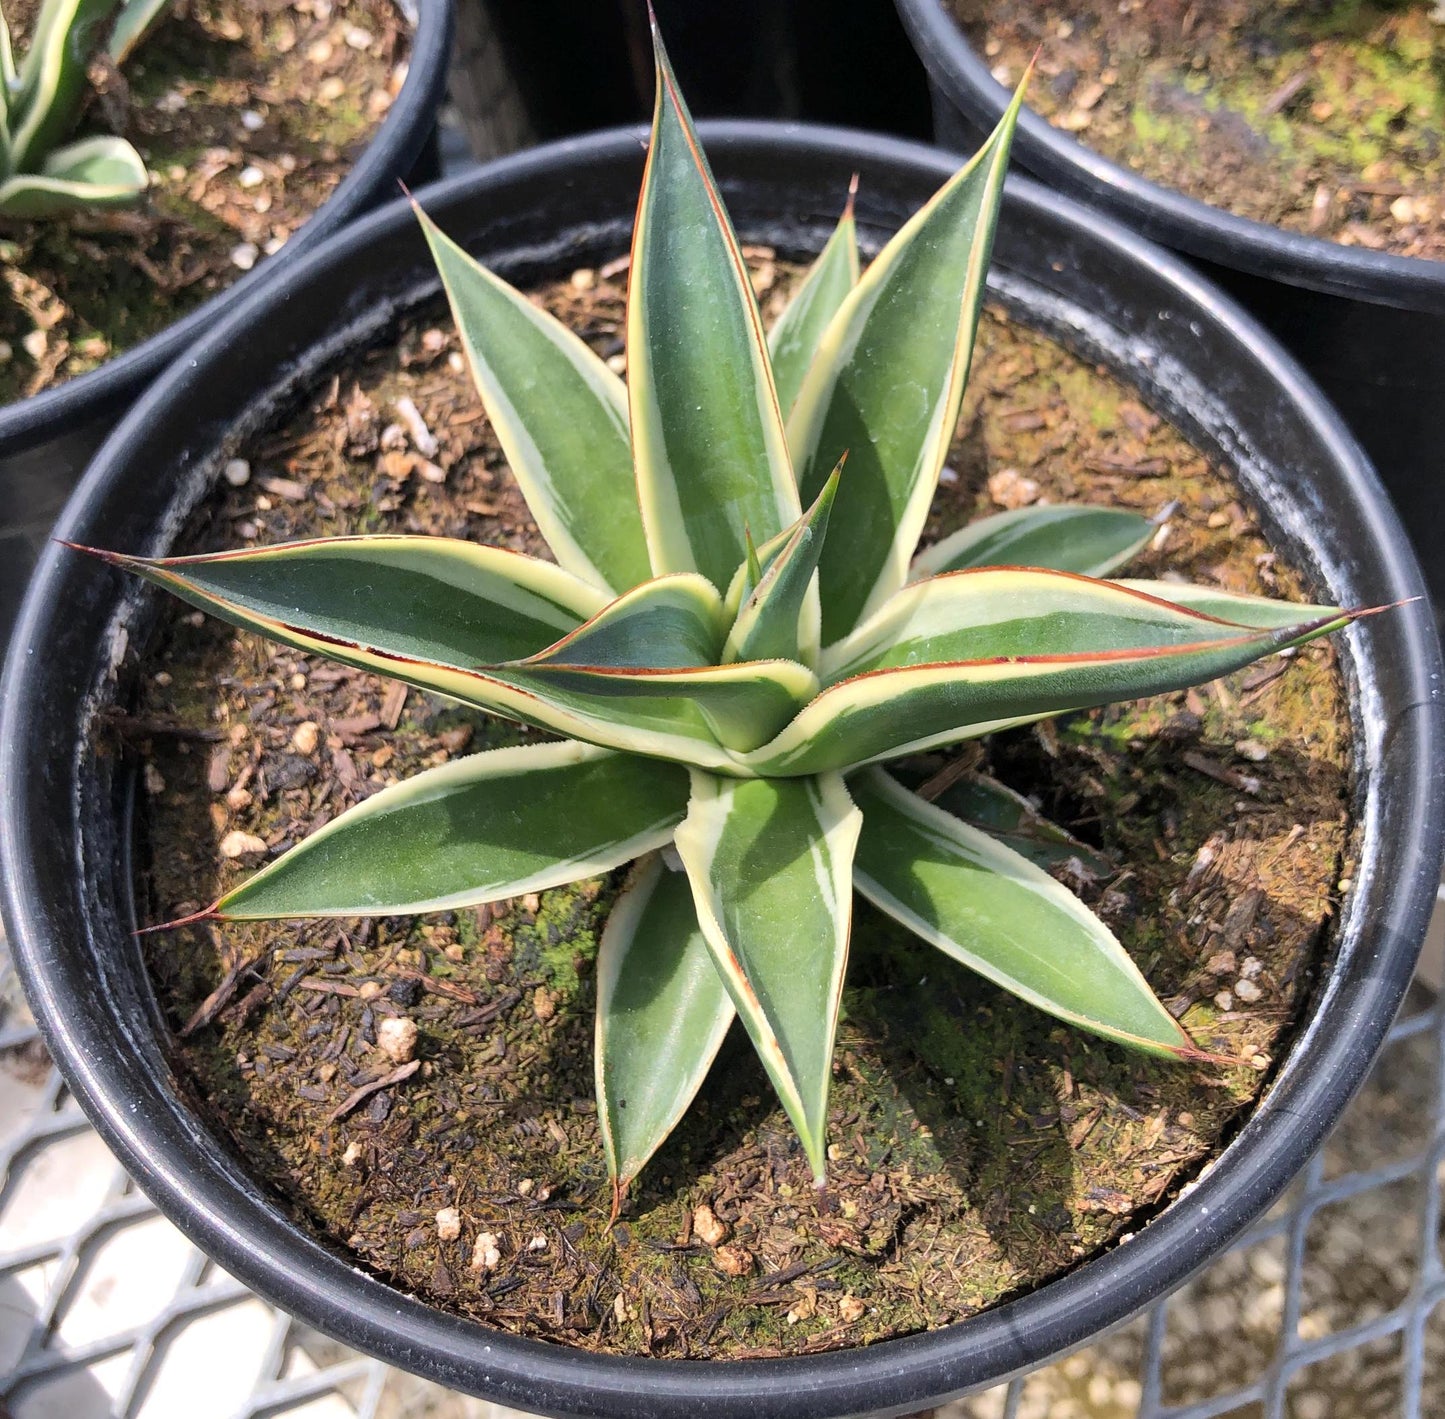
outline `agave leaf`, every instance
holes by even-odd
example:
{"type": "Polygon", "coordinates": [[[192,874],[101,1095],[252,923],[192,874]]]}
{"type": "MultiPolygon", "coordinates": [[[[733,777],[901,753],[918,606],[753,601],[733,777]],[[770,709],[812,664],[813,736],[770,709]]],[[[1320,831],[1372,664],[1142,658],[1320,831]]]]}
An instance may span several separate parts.
{"type": "Polygon", "coordinates": [[[674,840],[691,882],[698,920],[724,982],[801,1141],[816,1178],[824,1178],[828,1085],[851,922],[853,856],[862,820],[839,776],[769,781],[726,781],[694,772],[691,804],[674,840]]]}
{"type": "Polygon", "coordinates": [[[650,576],[647,547],[634,497],[626,389],[616,374],[572,331],[480,264],[441,231],[419,206],[413,204],[443,281],[475,385],[540,531],[563,567],[590,582],[619,592],[650,576]]]}
{"type": "Polygon", "coordinates": [[[908,789],[973,828],[982,831],[1045,870],[1074,862],[1087,874],[1102,878],[1115,869],[1103,856],[1042,815],[1027,798],[985,774],[967,771],[954,777],[936,793],[910,765],[900,763],[889,766],[889,775],[908,789]]]}
{"type": "Polygon", "coordinates": [[[299,649],[393,678],[509,718],[601,746],[740,773],[732,755],[722,747],[694,695],[725,719],[758,720],[753,735],[786,721],[796,703],[813,692],[817,679],[802,666],[726,667],[721,684],[699,691],[686,672],[587,673],[515,662],[472,670],[467,664],[513,647],[529,654],[580,618],[603,608],[606,594],[550,564],[496,549],[436,538],[377,537],[325,539],[275,548],[191,558],[149,560],[99,552],[106,559],[137,573],[230,622],[299,649]]]}
{"type": "Polygon", "coordinates": [[[101,552],[101,556],[234,623],[280,640],[283,627],[344,645],[381,648],[390,654],[463,667],[519,659],[541,650],[607,605],[605,593],[548,562],[455,539],[416,536],[355,536],[311,540],[197,556],[151,560],[101,552]]]}
{"type": "Polygon", "coordinates": [[[117,0],[44,0],[36,17],[24,59],[20,65],[10,103],[13,171],[33,172],[72,128],[88,88],[87,65],[101,37],[100,28],[116,7],[117,0]]]}
{"type": "Polygon", "coordinates": [[[652,854],[639,863],[612,908],[598,948],[594,1063],[599,1123],[609,1171],[619,1196],[673,1130],[700,1087],[735,1015],[699,926],[687,875],[666,870],[660,855],[652,854]]]}
{"type": "Polygon", "coordinates": [[[1275,629],[1233,628],[1201,617],[1199,640],[1186,644],[1166,638],[1163,643],[1100,651],[1039,651],[942,664],[929,663],[874,671],[834,684],[809,703],[774,741],[738,759],[739,770],[772,776],[840,770],[919,752],[1063,712],[1180,689],[1225,675],[1266,655],[1335,630],[1363,613],[1332,611],[1322,617],[1275,629]]]}
{"type": "Polygon", "coordinates": [[[117,65],[123,64],[156,23],[171,0],[123,0],[108,40],[108,54],[117,65]]]}
{"type": "Polygon", "coordinates": [[[1146,545],[1157,529],[1152,521],[1128,510],[1082,505],[1059,504],[1016,509],[979,519],[916,555],[909,573],[912,581],[950,572],[988,566],[1029,566],[1101,578],[1129,560],[1146,545]]]}
{"type": "Polygon", "coordinates": [[[1036,865],[989,836],[908,792],[881,770],[869,770],[850,779],[850,788],[865,817],[854,866],[854,883],[868,899],[948,955],[1021,998],[1058,1017],[1103,1036],[1147,1051],[1179,1057],[1196,1052],[1184,1032],[1158,1001],[1139,970],[1107,927],[1081,901],[1036,865]]]}
{"type": "Polygon", "coordinates": [[[780,408],[785,417],[793,404],[825,329],[844,299],[859,280],[860,268],[854,213],[857,178],[855,174],[839,224],[770,331],[768,344],[780,408]]]}
{"type": "MultiPolygon", "coordinates": [[[[1133,588],[1067,573],[1009,566],[949,573],[907,586],[849,636],[826,650],[821,667],[826,684],[881,670],[958,662],[1028,658],[1077,652],[1092,656],[1193,644],[1203,640],[1228,640],[1250,626],[1225,620],[1133,588]]],[[[1269,611],[1286,613],[1258,628],[1273,629],[1331,613],[1331,608],[1302,607],[1267,601],[1269,611]]]]}
{"type": "Polygon", "coordinates": [[[1332,608],[1321,605],[1294,603],[1273,598],[1231,592],[1210,586],[1141,579],[1117,579],[1113,584],[1139,594],[1148,595],[1201,614],[1242,625],[1266,629],[1273,629],[1293,624],[1303,617],[1321,617],[1330,614],[1332,608]]]}
{"type": "Polygon", "coordinates": [[[828,518],[838,485],[841,463],[814,502],[789,532],[788,539],[762,572],[760,559],[753,553],[746,572],[753,585],[728,634],[722,657],[723,662],[783,658],[816,665],[819,651],[820,612],[814,575],[826,535],[828,518]]]}
{"type": "Polygon", "coordinates": [[[529,659],[527,663],[612,668],[684,668],[716,665],[726,631],[721,599],[710,581],[695,573],[677,573],[647,581],[616,599],[582,626],[529,659]]]}
{"type": "Polygon", "coordinates": [[[745,528],[764,540],[798,519],[800,509],[759,314],[747,270],[654,25],[657,101],[633,238],[628,310],[628,388],[637,490],[654,572],[699,571],[722,589],[746,555],[745,528]]]}
{"type": "MultiPolygon", "coordinates": [[[[734,761],[713,755],[717,745],[741,755],[770,741],[817,692],[818,680],[809,668],[786,659],[680,669],[582,666],[533,662],[487,668],[487,675],[544,701],[631,724],[644,725],[650,712],[667,715],[670,724],[695,723],[706,727],[702,745],[688,754],[668,753],[687,762],[739,772],[734,761]]],[[[589,733],[561,729],[602,743],[595,729],[589,733]]]]}
{"type": "MultiPolygon", "coordinates": [[[[8,119],[11,103],[11,91],[17,82],[17,78],[11,34],[8,23],[0,11],[0,115],[8,119]]],[[[8,145],[8,125],[0,125],[0,141],[8,145]]]]}
{"type": "Polygon", "coordinates": [[[827,329],[789,417],[788,434],[803,499],[814,499],[841,455],[849,454],[849,475],[838,495],[820,568],[824,645],[846,634],[903,583],[958,419],[973,343],[1009,150],[1023,92],[1022,85],[995,131],[979,151],[888,243],[843,303],[827,329]]]}
{"type": "Polygon", "coordinates": [[[686,809],[689,778],[683,769],[566,741],[488,751],[458,759],[386,788],[340,815],[220,899],[208,914],[228,919],[395,914],[448,910],[495,901],[597,875],[667,843],[686,809]]]}
{"type": "Polygon", "coordinates": [[[38,173],[17,173],[0,183],[0,214],[17,219],[37,219],[77,210],[132,205],[146,189],[148,180],[143,161],[129,143],[120,138],[101,136],[81,140],[51,153],[38,173]]]}

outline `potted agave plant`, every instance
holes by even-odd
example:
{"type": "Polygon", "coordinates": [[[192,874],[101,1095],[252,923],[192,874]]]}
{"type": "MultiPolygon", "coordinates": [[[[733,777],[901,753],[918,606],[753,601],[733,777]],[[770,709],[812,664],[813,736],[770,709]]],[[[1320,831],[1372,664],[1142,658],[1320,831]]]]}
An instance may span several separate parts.
{"type": "Polygon", "coordinates": [[[218,11],[202,17],[159,0],[45,0],[15,36],[0,16],[0,264],[11,295],[0,333],[0,483],[6,508],[0,526],[5,567],[0,626],[7,629],[38,546],[88,456],[138,390],[239,293],[287,261],[384,195],[409,171],[427,141],[445,73],[450,17],[444,0],[426,0],[416,25],[363,2],[315,15],[218,11]],[[350,81],[370,85],[354,112],[338,113],[334,87],[350,81]],[[405,32],[406,40],[388,45],[380,19],[405,32]],[[196,74],[196,53],[217,64],[218,73],[196,74]],[[392,100],[387,78],[407,80],[392,100]],[[354,43],[332,36],[338,25],[354,43]],[[301,116],[319,95],[310,120],[301,116]]]}
{"type": "MultiPolygon", "coordinates": [[[[826,133],[797,141],[736,124],[708,131],[720,186],[657,43],[658,97],[634,227],[620,178],[637,163],[631,134],[559,146],[421,195],[419,215],[380,213],[310,260],[289,296],[335,316],[327,332],[287,330],[265,293],[148,396],[95,464],[41,569],[7,668],[2,752],[6,912],[20,968],[78,1097],[160,1202],[247,1281],[345,1338],[458,1387],[554,1414],[905,1412],[1074,1343],[1186,1275],[1284,1185],[1362,1075],[1408,977],[1439,864],[1433,640],[1418,606],[1369,617],[1359,608],[1413,594],[1419,579],[1367,468],[1291,366],[1245,321],[1151,250],[1030,189],[1005,202],[1003,177],[1019,99],[975,158],[957,173],[925,149],[826,133]],[[595,951],[595,1113],[576,1111],[612,1186],[575,1194],[566,1231],[537,1233],[518,1253],[628,1248],[629,1192],[694,1101],[738,1017],[791,1126],[821,1232],[848,1222],[829,1096],[856,898],[1036,1009],[1181,1070],[1237,1064],[1189,1038],[1106,922],[1040,864],[1088,852],[986,777],[956,795],[894,776],[889,763],[1058,714],[1190,686],[1339,630],[1351,677],[1376,710],[1350,712],[1366,804],[1337,956],[1273,1090],[1214,1168],[1128,1244],[970,1321],[861,1348],[709,1365],[545,1344],[429,1305],[310,1233],[213,1134],[171,1072],[139,945],[126,934],[128,887],[114,758],[86,747],[158,605],[133,592],[116,619],[115,583],[72,549],[106,544],[99,557],[304,657],[381,675],[546,734],[455,758],[372,794],[168,927],[223,932],[259,919],[450,912],[533,898],[578,879],[617,874],[595,951]],[[1123,311],[1130,377],[1189,399],[1191,350],[1228,392],[1213,436],[1255,440],[1310,468],[1308,484],[1265,473],[1281,539],[1348,610],[1170,581],[1107,580],[1160,527],[1126,510],[1071,504],[1016,508],[918,547],[954,439],[1001,208],[1002,261],[1022,312],[1041,321],[1065,298],[1123,311]],[[365,347],[418,292],[428,256],[440,274],[488,420],[552,560],[455,538],[359,534],[171,557],[178,527],[292,390],[329,382],[338,346],[365,347]],[[631,225],[625,378],[506,279],[611,252],[631,225]],[[817,254],[768,336],[722,193],[746,234],[817,254]],[[831,232],[776,223],[776,205],[838,188],[860,170],[859,198],[831,232]],[[182,459],[203,470],[184,486],[138,498],[132,470],[182,459]],[[1181,311],[1198,332],[1168,345],[1167,384],[1136,351],[1171,338],[1181,311]],[[1326,526],[1304,515],[1321,486],[1351,512],[1326,526]],[[75,822],[37,811],[69,777],[75,822]],[[546,234],[514,215],[553,203],[546,234]],[[857,233],[880,249],[860,274],[857,233]]],[[[491,1307],[503,1295],[507,1240],[479,1225],[475,1208],[548,1206],[530,1177],[512,1195],[444,1206],[407,1247],[441,1243],[491,1307]]],[[[355,1107],[426,1078],[415,1025],[392,1010],[375,1044],[390,1062],[332,1107],[308,1145],[340,1149],[337,1125],[355,1107]]],[[[557,1291],[558,1306],[640,1337],[624,1293],[603,1310],[557,1291]]],[[[427,977],[444,998],[470,1000],[481,1028],[523,992],[488,1003],[453,977],[427,977]]],[[[314,995],[381,1011],[383,986],[315,980],[314,995]]],[[[338,1166],[386,1172],[389,1160],[354,1136],[338,1166]]],[[[751,1258],[717,1247],[712,1261],[745,1290],[751,1258]]],[[[663,1250],[715,1247],[718,1218],[695,1212],[699,1235],[663,1250]]],[[[319,725],[287,727],[301,754],[318,750],[319,725]]],[[[278,1011],[320,952],[302,947],[278,1011]]],[[[275,1061],[326,1025],[310,1015],[275,1061]]],[[[440,1144],[459,1175],[474,1144],[440,1144]]],[[[784,1147],[768,1184],[793,1177],[784,1147]]],[[[1197,396],[1199,438],[1216,416],[1197,396]]]]}

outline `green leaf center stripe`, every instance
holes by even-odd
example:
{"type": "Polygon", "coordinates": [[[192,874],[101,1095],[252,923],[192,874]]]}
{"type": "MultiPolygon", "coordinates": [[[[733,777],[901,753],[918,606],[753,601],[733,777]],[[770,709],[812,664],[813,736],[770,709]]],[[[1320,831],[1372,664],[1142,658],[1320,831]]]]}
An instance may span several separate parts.
{"type": "Polygon", "coordinates": [[[1052,504],[1007,511],[978,519],[916,555],[909,574],[913,580],[969,568],[1006,565],[1043,568],[1101,578],[1130,559],[1146,545],[1157,529],[1152,521],[1128,510],[1084,505],[1052,504]]]}
{"type": "Polygon", "coordinates": [[[851,871],[862,818],[838,776],[780,781],[724,781],[694,772],[691,807],[674,840],[691,880],[699,921],[722,978],[804,1146],[816,1177],[825,1173],[825,1134],[830,1065],[851,925],[851,871]]]}
{"type": "Polygon", "coordinates": [[[645,580],[651,569],[640,514],[631,495],[633,478],[625,385],[573,331],[474,260],[413,204],[442,278],[474,382],[509,463],[541,532],[562,566],[594,584],[623,591],[645,580]]]}
{"type": "Polygon", "coordinates": [[[835,682],[884,669],[950,663],[981,663],[995,659],[1020,660],[1055,656],[1074,646],[1087,646],[1091,658],[1114,652],[1185,646],[1208,639],[1236,637],[1245,627],[1134,589],[1069,573],[1018,567],[994,567],[949,573],[912,585],[896,593],[876,615],[823,655],[824,678],[835,682]]]}
{"type": "Polygon", "coordinates": [[[532,665],[552,664],[601,669],[666,669],[717,665],[726,629],[722,601],[712,583],[694,573],[678,573],[648,581],[614,601],[585,624],[525,662],[532,665]]]}
{"type": "Polygon", "coordinates": [[[629,396],[637,492],[654,571],[699,571],[721,589],[745,556],[744,528],[765,539],[797,519],[800,509],[761,325],[745,263],[658,41],[658,96],[633,241],[628,312],[629,396]]]}
{"type": "Polygon", "coordinates": [[[1102,921],[1050,875],[1004,845],[908,792],[881,771],[869,769],[849,782],[865,818],[853,873],[859,890],[878,906],[955,959],[1039,1008],[1094,1032],[1137,1047],[1176,1056],[1191,1049],[1189,1039],[1159,1002],[1136,965],[1102,921]]]}
{"type": "Polygon", "coordinates": [[[319,539],[200,556],[151,560],[101,554],[203,607],[270,635],[280,626],[359,646],[375,645],[395,655],[464,666],[518,658],[538,651],[606,605],[606,594],[550,564],[508,551],[445,538],[404,536],[363,536],[319,539]]]}
{"type": "Polygon", "coordinates": [[[609,914],[598,950],[595,1070],[599,1120],[609,1170],[619,1191],[627,1186],[670,1133],[698,1091],[735,1014],[697,920],[691,887],[685,873],[667,870],[656,853],[640,861],[609,914]]]}
{"type": "Polygon", "coordinates": [[[611,869],[669,841],[687,806],[687,771],[571,742],[494,750],[458,759],[385,789],[336,818],[217,902],[214,913],[232,919],[440,911],[497,900],[566,883],[611,869]]]}

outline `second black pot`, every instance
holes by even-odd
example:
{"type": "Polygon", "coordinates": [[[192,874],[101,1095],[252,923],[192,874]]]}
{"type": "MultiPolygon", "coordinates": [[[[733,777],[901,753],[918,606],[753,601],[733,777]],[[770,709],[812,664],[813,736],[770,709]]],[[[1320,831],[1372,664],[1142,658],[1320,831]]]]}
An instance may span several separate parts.
{"type": "MultiPolygon", "coordinates": [[[[1366,1072],[1408,983],[1438,881],[1445,793],[1439,645],[1419,603],[1357,622],[1338,638],[1355,740],[1359,858],[1318,991],[1268,1093],[1210,1171],[1129,1240],[1033,1292],[955,1326],[858,1349],[766,1362],[692,1363],[599,1355],[518,1338],[430,1307],[367,1273],[299,1226],[174,1083],[165,1028],[132,929],[126,773],[94,745],[95,715],[121,695],[160,598],[60,546],[49,547],[31,587],[0,686],[0,874],[12,950],[49,1046],[95,1125],[156,1203],[224,1267],[292,1313],[351,1344],[443,1384],[547,1415],[700,1419],[909,1413],[1046,1361],[1155,1300],[1217,1254],[1280,1191],[1318,1145],[1366,1072]]],[[[1422,580],[1400,526],[1360,449],[1293,361],[1244,313],[1182,265],[1109,221],[1024,181],[1009,186],[991,278],[992,291],[1020,318],[1110,369],[1240,479],[1273,541],[1303,573],[1313,596],[1351,606],[1417,596],[1422,580]]],[[[438,284],[414,217],[398,203],[344,231],[237,309],[154,385],[98,455],[57,529],[66,538],[153,555],[166,551],[238,442],[390,329],[399,313],[435,296],[438,284]]],[[[626,251],[643,158],[638,131],[624,130],[520,154],[421,194],[440,224],[514,281],[554,276],[626,251]]],[[[876,249],[950,174],[950,158],[916,145],[835,130],[738,123],[703,125],[703,140],[741,234],[797,257],[818,251],[831,229],[851,173],[862,174],[857,216],[865,248],[876,249]]]]}
{"type": "MultiPolygon", "coordinates": [[[[1445,500],[1439,493],[1439,450],[1445,442],[1445,263],[1349,247],[1233,215],[1150,181],[1098,154],[1026,107],[1012,148],[1015,163],[1053,186],[1187,256],[1261,320],[1301,362],[1343,414],[1371,457],[1414,540],[1440,620],[1445,624],[1445,500]]],[[[946,0],[894,0],[931,81],[936,141],[955,152],[972,153],[1000,118],[1010,97],[957,25],[946,0]]]]}
{"type": "Polygon", "coordinates": [[[395,195],[397,179],[413,175],[423,180],[437,175],[426,163],[437,109],[445,89],[452,28],[451,0],[408,0],[398,8],[417,15],[405,84],[374,137],[342,182],[285,247],[174,324],[94,370],[26,400],[0,407],[0,651],[4,647],[27,580],[51,527],[92,454],[148,383],[192,343],[263,284],[280,279],[308,252],[365,211],[395,195]]]}

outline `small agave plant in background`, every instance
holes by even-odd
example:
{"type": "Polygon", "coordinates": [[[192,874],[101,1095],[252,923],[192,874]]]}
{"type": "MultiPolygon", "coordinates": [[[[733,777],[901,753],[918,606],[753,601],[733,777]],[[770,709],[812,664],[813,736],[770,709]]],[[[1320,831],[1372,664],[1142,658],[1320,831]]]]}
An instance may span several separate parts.
{"type": "Polygon", "coordinates": [[[91,208],[132,205],[148,187],[145,164],[134,146],[118,136],[100,135],[64,142],[77,121],[89,90],[88,66],[100,54],[117,66],[126,58],[160,14],[169,0],[44,0],[34,18],[26,54],[17,61],[8,25],[0,14],[0,218],[31,219],[91,208]]]}
{"type": "MultiPolygon", "coordinates": [[[[1163,1057],[1202,1058],[1107,927],[1044,869],[985,829],[904,788],[886,762],[1061,713],[1201,683],[1347,623],[1350,613],[1167,583],[1100,580],[1141,547],[1154,528],[1132,512],[1077,506],[1043,507],[984,519],[920,553],[915,550],[958,419],[1018,102],[979,153],[892,238],[860,277],[852,205],[767,338],[738,245],[659,42],[657,101],[631,254],[626,385],[576,336],[466,254],[421,215],[484,405],[555,563],[463,541],[409,536],[342,537],[178,559],[102,555],[245,629],[548,731],[559,740],[466,756],[386,789],[339,816],[198,915],[220,920],[443,911],[509,898],[634,864],[606,923],[597,959],[596,1092],[615,1204],[694,1098],[735,1015],[741,1017],[820,1182],[825,1170],[829,1077],[856,890],[952,958],[1068,1023],[1163,1057]]],[[[981,822],[1019,816],[1008,790],[979,781],[971,801],[981,822]]]]}

